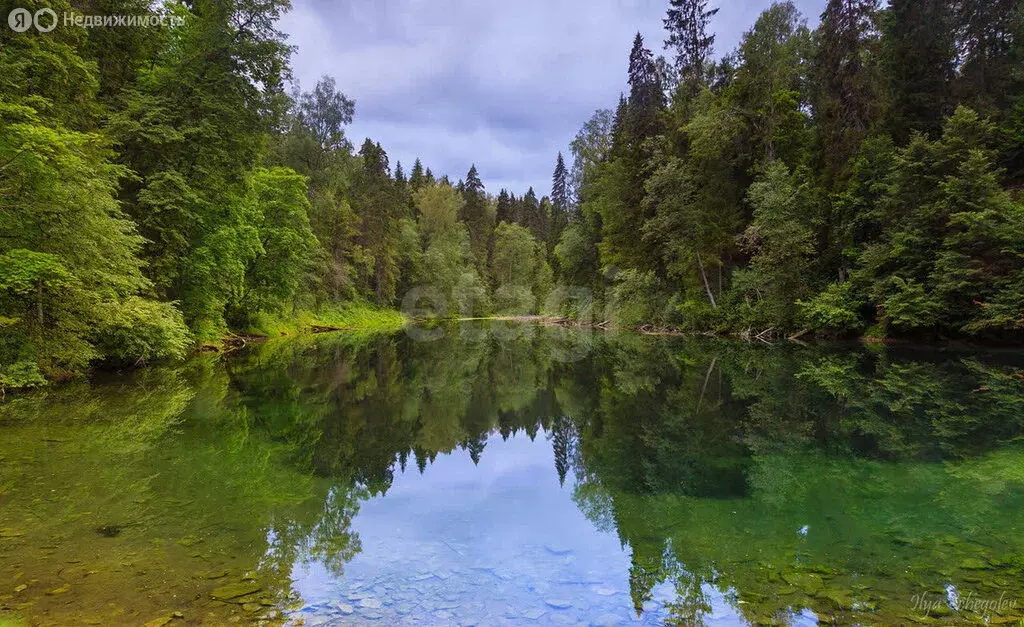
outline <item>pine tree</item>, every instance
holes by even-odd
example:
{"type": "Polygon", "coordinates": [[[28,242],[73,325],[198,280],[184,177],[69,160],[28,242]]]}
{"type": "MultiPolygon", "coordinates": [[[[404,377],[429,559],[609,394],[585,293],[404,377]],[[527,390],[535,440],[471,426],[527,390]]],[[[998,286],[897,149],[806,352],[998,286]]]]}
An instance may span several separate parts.
{"type": "Polygon", "coordinates": [[[691,95],[705,82],[707,66],[712,57],[715,35],[707,32],[711,19],[718,13],[718,8],[707,9],[708,0],[670,0],[670,6],[663,21],[664,26],[670,36],[664,41],[666,48],[674,48],[676,52],[675,65],[681,83],[691,95]]]}
{"type": "Polygon", "coordinates": [[[514,197],[510,195],[506,188],[502,188],[499,193],[496,203],[496,223],[507,222],[514,222],[513,215],[513,201],[514,197]]]}
{"type": "Polygon", "coordinates": [[[414,162],[409,178],[409,182],[412,192],[420,191],[427,183],[422,163],[418,157],[417,157],[414,162]]]}
{"type": "Polygon", "coordinates": [[[488,206],[483,184],[479,177],[477,170],[474,163],[467,174],[465,182],[460,183],[459,188],[463,198],[463,205],[460,211],[460,218],[466,225],[469,231],[473,253],[481,268],[486,264],[487,250],[487,243],[490,235],[487,210],[488,206]]]}
{"type": "Polygon", "coordinates": [[[628,79],[630,90],[626,121],[626,129],[628,140],[636,151],[644,140],[657,134],[660,130],[658,116],[666,104],[660,76],[651,51],[645,48],[642,36],[637,32],[629,58],[628,79]]]}
{"type": "Polygon", "coordinates": [[[630,53],[628,78],[630,91],[628,99],[621,99],[612,128],[612,161],[604,173],[603,182],[608,188],[608,203],[602,203],[599,211],[602,222],[601,260],[603,265],[613,264],[623,267],[647,269],[658,262],[658,256],[637,237],[637,232],[650,216],[642,203],[646,181],[650,175],[652,165],[651,140],[661,132],[661,114],[664,107],[664,96],[659,75],[651,52],[644,47],[641,35],[637,33],[630,53]]]}
{"type": "Polygon", "coordinates": [[[827,184],[842,183],[844,168],[855,153],[878,114],[879,78],[871,63],[871,55],[878,42],[878,0],[829,0],[821,19],[818,34],[819,40],[813,77],[815,84],[813,105],[819,133],[819,160],[823,179],[827,184]]]}
{"type": "Polygon", "coordinates": [[[536,238],[536,233],[541,229],[542,221],[540,217],[540,205],[535,192],[531,185],[520,200],[517,215],[517,223],[529,229],[536,238]]]}
{"type": "Polygon", "coordinates": [[[940,133],[943,117],[952,112],[951,90],[955,65],[954,30],[951,0],[892,0],[888,11],[883,40],[886,51],[886,69],[889,76],[892,104],[889,126],[897,141],[905,141],[913,131],[920,131],[934,137],[940,133]]]}
{"type": "Polygon", "coordinates": [[[568,172],[560,151],[557,156],[555,169],[552,176],[550,245],[555,246],[569,220],[570,214],[568,191],[568,172]]]}
{"type": "Polygon", "coordinates": [[[956,4],[956,22],[957,56],[961,63],[956,87],[959,101],[984,114],[1002,115],[1009,106],[1012,96],[1023,97],[1024,74],[1018,69],[1024,58],[1019,56],[1024,43],[1024,9],[1019,0],[959,0],[956,4]],[[1016,46],[1018,55],[1014,56],[1016,46]]]}
{"type": "Polygon", "coordinates": [[[359,152],[364,165],[356,182],[355,197],[356,212],[359,217],[361,242],[371,261],[369,281],[377,303],[382,305],[389,304],[395,296],[399,252],[398,247],[400,231],[399,219],[404,211],[395,186],[389,175],[388,156],[380,145],[366,138],[359,152]]]}

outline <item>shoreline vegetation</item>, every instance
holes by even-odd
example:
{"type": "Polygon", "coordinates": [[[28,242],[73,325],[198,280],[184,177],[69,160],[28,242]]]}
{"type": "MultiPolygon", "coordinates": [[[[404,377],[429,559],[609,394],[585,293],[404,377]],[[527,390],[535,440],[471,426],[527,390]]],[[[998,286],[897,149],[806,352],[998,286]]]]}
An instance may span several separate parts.
{"type": "MultiPolygon", "coordinates": [[[[7,391],[81,377],[93,369],[117,369],[182,358],[221,339],[353,326],[389,328],[399,323],[393,308],[444,316],[543,315],[653,333],[683,332],[764,340],[774,337],[1017,344],[1024,334],[1024,17],[1018,0],[828,0],[814,30],[791,1],[774,2],[763,11],[731,52],[716,50],[712,24],[717,10],[706,0],[667,0],[663,55],[651,50],[638,32],[623,60],[625,88],[614,108],[598,109],[555,160],[550,191],[487,189],[474,163],[460,180],[434,171],[419,159],[403,166],[370,137],[357,144],[345,134],[357,108],[328,75],[306,90],[291,79],[291,47],[277,26],[288,0],[151,4],[117,0],[112,13],[172,17],[153,29],[88,29],[67,22],[50,32],[0,30],[0,387],[7,391]]],[[[54,12],[71,12],[70,0],[53,0],[54,12]]]]}
{"type": "Polygon", "coordinates": [[[824,336],[805,328],[787,333],[771,328],[760,330],[751,329],[716,331],[710,330],[696,331],[677,326],[659,326],[652,324],[642,324],[631,327],[621,327],[611,324],[610,320],[587,323],[565,316],[536,314],[538,315],[499,315],[479,317],[435,318],[409,318],[406,323],[457,322],[484,321],[526,323],[572,328],[635,333],[654,336],[698,336],[750,342],[758,341],[770,344],[776,341],[788,341],[803,344],[810,342],[853,342],[865,344],[881,344],[916,345],[934,348],[962,347],[969,348],[999,348],[1024,346],[1024,337],[1014,343],[974,341],[969,338],[936,338],[923,343],[911,338],[864,336],[824,336]]]}
{"type": "Polygon", "coordinates": [[[219,342],[206,344],[199,347],[198,351],[228,349],[254,341],[261,341],[279,337],[286,337],[305,334],[339,331],[369,333],[388,333],[398,331],[408,322],[407,318],[398,311],[357,304],[350,304],[345,306],[325,309],[318,312],[300,311],[285,317],[260,316],[255,319],[251,326],[243,331],[226,335],[219,342]]]}

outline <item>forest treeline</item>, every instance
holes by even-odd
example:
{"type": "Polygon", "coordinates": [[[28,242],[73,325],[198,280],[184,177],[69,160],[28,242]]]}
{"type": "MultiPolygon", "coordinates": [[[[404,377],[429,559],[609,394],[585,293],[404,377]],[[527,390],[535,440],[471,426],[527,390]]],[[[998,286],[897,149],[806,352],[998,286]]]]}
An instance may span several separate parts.
{"type": "Polygon", "coordinates": [[[587,314],[630,326],[646,323],[702,331],[773,335],[804,330],[830,335],[1007,338],[1024,328],[1024,209],[1017,192],[1024,175],[1024,9],[1020,0],[891,0],[884,9],[877,0],[829,0],[813,31],[791,2],[777,2],[764,11],[733,51],[716,59],[709,25],[716,12],[705,0],[671,0],[665,20],[667,57],[654,56],[638,33],[628,59],[628,90],[613,110],[599,110],[574,139],[573,219],[555,249],[559,277],[594,287],[607,309],[587,314]]]}
{"type": "Polygon", "coordinates": [[[509,301],[533,300],[533,291],[546,292],[552,280],[548,250],[535,239],[548,224],[526,216],[549,209],[532,192],[506,200],[520,218],[495,228],[495,215],[504,205],[487,196],[474,167],[456,185],[415,161],[407,178],[400,163],[391,164],[383,147],[368,139],[357,149],[343,133],[356,107],[326,76],[307,92],[294,85],[288,63],[293,50],[276,26],[288,0],[203,0],[157,4],[144,0],[12,2],[0,2],[4,16],[17,6],[89,15],[167,15],[155,28],[86,28],[64,19],[50,32],[0,30],[0,388],[27,386],[80,373],[96,362],[123,366],[184,355],[201,343],[215,342],[227,333],[274,327],[274,321],[309,313],[326,315],[349,306],[395,307],[410,286],[428,283],[453,300],[452,311],[489,312],[509,301]]]}
{"type": "Polygon", "coordinates": [[[345,134],[356,104],[327,76],[306,92],[292,82],[289,45],[277,26],[288,0],[200,0],[154,4],[145,0],[1,1],[5,15],[16,6],[86,14],[175,16],[154,28],[85,28],[64,20],[51,32],[0,30],[0,384],[12,388],[74,375],[94,363],[131,364],[178,356],[230,332],[266,329],[272,321],[362,304],[450,315],[549,313],[629,327],[644,324],[717,332],[812,330],[830,334],[1007,336],[1024,326],[1024,210],[1013,189],[1024,177],[1024,84],[1021,0],[894,0],[884,9],[872,0],[830,0],[814,31],[788,1],[774,4],[762,14],[734,52],[715,58],[710,23],[715,13],[704,0],[671,0],[665,20],[667,57],[653,55],[638,34],[628,60],[628,89],[614,110],[598,110],[571,142],[571,165],[558,154],[550,194],[487,189],[474,165],[455,183],[420,163],[392,165],[383,146],[367,138],[358,148],[345,134]]]}

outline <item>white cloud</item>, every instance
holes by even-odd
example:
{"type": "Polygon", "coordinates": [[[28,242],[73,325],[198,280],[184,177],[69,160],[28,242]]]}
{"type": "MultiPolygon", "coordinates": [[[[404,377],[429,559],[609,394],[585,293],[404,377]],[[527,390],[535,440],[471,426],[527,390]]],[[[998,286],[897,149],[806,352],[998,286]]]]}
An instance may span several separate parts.
{"type": "MultiPolygon", "coordinates": [[[[438,174],[446,173],[454,180],[464,175],[475,162],[489,191],[496,192],[503,185],[520,194],[532,184],[540,195],[548,192],[556,152],[567,152],[570,139],[596,108],[613,107],[625,85],[627,57],[634,33],[640,30],[649,48],[660,54],[664,35],[661,22],[668,1],[642,0],[521,0],[514,2],[481,2],[477,0],[349,0],[337,3],[324,0],[295,0],[293,11],[282,20],[281,27],[299,49],[293,59],[294,74],[308,90],[322,74],[332,75],[343,92],[356,100],[356,119],[347,134],[358,144],[366,135],[382,144],[394,162],[400,159],[407,168],[417,155],[438,174]]],[[[765,0],[733,0],[723,5],[714,23],[718,52],[731,50],[769,2],[765,0]]],[[[797,0],[813,25],[825,0],[797,0]]]]}

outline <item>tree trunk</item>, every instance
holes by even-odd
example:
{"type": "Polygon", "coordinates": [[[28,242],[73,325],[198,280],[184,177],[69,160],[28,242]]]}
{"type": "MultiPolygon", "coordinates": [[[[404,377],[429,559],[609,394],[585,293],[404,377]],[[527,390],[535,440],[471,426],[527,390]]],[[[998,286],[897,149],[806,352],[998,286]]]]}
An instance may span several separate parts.
{"type": "Polygon", "coordinates": [[[43,324],[44,315],[43,304],[43,283],[41,278],[37,282],[37,314],[40,326],[41,328],[43,324]]]}
{"type": "Polygon", "coordinates": [[[699,266],[700,271],[707,294],[714,309],[717,309],[716,301],[713,293],[711,289],[699,251],[697,251],[696,256],[699,266]]]}

